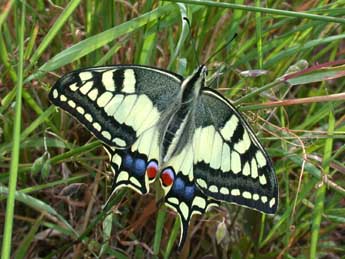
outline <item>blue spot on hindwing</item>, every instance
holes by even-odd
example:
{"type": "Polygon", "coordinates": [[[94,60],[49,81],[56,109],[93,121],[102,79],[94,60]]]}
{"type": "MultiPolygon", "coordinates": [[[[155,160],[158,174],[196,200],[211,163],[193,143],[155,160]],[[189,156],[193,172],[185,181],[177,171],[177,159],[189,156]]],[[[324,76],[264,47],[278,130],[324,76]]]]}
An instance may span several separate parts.
{"type": "Polygon", "coordinates": [[[134,173],[140,176],[144,175],[144,174],[146,170],[146,162],[142,159],[139,158],[135,159],[134,163],[134,167],[133,169],[134,173]]]}
{"type": "Polygon", "coordinates": [[[128,171],[132,171],[133,163],[133,158],[130,154],[126,154],[124,158],[123,164],[123,168],[128,171]]]}
{"type": "Polygon", "coordinates": [[[195,192],[195,185],[190,185],[192,186],[187,186],[185,187],[184,196],[187,200],[190,200],[194,198],[195,192]]]}
{"type": "Polygon", "coordinates": [[[176,192],[176,194],[182,194],[184,192],[185,184],[183,180],[179,177],[174,181],[174,183],[173,188],[172,186],[174,192],[176,192]]]}

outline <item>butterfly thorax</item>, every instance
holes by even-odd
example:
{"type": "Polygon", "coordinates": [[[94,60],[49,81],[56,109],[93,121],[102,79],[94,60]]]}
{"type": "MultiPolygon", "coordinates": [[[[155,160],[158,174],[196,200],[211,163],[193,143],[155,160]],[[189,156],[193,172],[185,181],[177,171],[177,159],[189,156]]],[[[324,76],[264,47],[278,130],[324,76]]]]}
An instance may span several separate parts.
{"type": "Polygon", "coordinates": [[[181,88],[181,100],[179,104],[173,109],[177,110],[167,123],[167,127],[163,137],[162,148],[163,155],[162,153],[163,163],[169,160],[171,156],[176,156],[182,151],[182,147],[191,142],[193,132],[184,130],[186,129],[190,129],[192,124],[194,120],[193,118],[195,114],[195,107],[201,92],[201,90],[205,83],[206,71],[206,67],[202,65],[196,69],[191,76],[187,77],[183,82],[181,88]]]}

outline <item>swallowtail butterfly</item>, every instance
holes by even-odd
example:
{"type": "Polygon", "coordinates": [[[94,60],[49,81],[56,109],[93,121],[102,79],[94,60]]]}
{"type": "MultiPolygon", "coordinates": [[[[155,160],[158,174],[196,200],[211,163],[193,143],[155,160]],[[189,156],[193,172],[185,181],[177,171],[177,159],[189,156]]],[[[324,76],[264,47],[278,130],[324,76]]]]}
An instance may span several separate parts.
{"type": "Polygon", "coordinates": [[[149,193],[149,185],[158,177],[165,194],[164,201],[166,205],[176,211],[180,218],[181,228],[179,247],[184,244],[190,220],[193,214],[202,214],[210,207],[218,205],[220,201],[230,202],[270,214],[275,213],[278,203],[278,186],[271,160],[246,121],[231,103],[220,94],[206,86],[206,67],[202,64],[187,78],[171,72],[155,68],[136,65],[118,65],[89,68],[74,71],[60,78],[50,91],[49,96],[51,102],[73,115],[102,142],[109,155],[111,167],[114,173],[114,188],[112,194],[122,187],[129,187],[141,194],[149,193]]]}

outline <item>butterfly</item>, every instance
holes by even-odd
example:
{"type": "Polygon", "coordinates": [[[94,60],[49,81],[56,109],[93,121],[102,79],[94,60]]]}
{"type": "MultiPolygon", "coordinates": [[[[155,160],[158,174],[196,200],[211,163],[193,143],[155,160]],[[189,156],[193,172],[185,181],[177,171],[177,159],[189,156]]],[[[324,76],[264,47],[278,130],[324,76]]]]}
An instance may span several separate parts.
{"type": "Polygon", "coordinates": [[[148,194],[150,184],[158,178],[164,193],[164,203],[178,214],[181,224],[179,247],[183,246],[187,236],[189,223],[193,214],[204,214],[211,206],[218,206],[221,201],[229,202],[270,214],[276,213],[278,203],[278,186],[271,160],[248,124],[238,110],[224,97],[216,91],[206,86],[207,69],[205,65],[199,66],[191,75],[186,78],[172,72],[156,68],[138,65],[115,65],[110,66],[86,68],[70,72],[58,80],[49,93],[50,101],[72,115],[103,143],[108,154],[114,175],[112,195],[121,188],[128,187],[141,194],[148,194]]]}

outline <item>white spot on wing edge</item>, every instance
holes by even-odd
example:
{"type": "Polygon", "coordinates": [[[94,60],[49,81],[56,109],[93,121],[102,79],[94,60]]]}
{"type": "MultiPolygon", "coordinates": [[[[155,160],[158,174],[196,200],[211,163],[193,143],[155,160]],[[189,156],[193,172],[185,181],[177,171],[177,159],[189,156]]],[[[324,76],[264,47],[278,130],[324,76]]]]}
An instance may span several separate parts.
{"type": "Polygon", "coordinates": [[[262,196],[261,199],[262,203],[264,203],[265,204],[268,200],[267,196],[262,196]]]}
{"type": "Polygon", "coordinates": [[[53,97],[55,100],[58,96],[58,92],[57,89],[54,89],[53,92],[53,97]]]}
{"type": "Polygon", "coordinates": [[[92,126],[98,131],[101,131],[101,126],[98,122],[94,122],[92,126]]]}
{"type": "Polygon", "coordinates": [[[84,108],[80,106],[79,105],[76,109],[82,116],[85,112],[84,108]]]}
{"type": "Polygon", "coordinates": [[[209,187],[209,191],[214,192],[212,193],[217,193],[218,191],[218,187],[216,185],[212,185],[209,187]]]}
{"type": "Polygon", "coordinates": [[[251,199],[252,198],[252,194],[250,192],[246,191],[245,190],[242,194],[242,196],[246,199],[251,199]]]}
{"type": "Polygon", "coordinates": [[[225,187],[221,187],[220,189],[220,193],[224,195],[229,195],[229,189],[225,187]]]}
{"type": "Polygon", "coordinates": [[[261,185],[265,185],[267,182],[266,176],[263,174],[259,176],[259,181],[261,185]]]}
{"type": "Polygon", "coordinates": [[[276,200],[275,202],[275,198],[272,198],[269,203],[270,208],[272,208],[275,204],[276,200]]]}
{"type": "Polygon", "coordinates": [[[70,107],[75,108],[76,107],[76,103],[72,100],[70,100],[67,102],[70,107]]]}
{"type": "Polygon", "coordinates": [[[77,86],[77,83],[74,83],[69,86],[70,90],[74,92],[78,89],[79,89],[79,86],[77,86]]]}
{"type": "Polygon", "coordinates": [[[122,92],[129,93],[134,93],[135,91],[135,87],[136,81],[135,74],[133,69],[126,69],[124,72],[124,78],[122,92]]]}
{"type": "Polygon", "coordinates": [[[84,71],[84,72],[79,73],[79,76],[81,81],[85,81],[91,79],[93,75],[92,74],[92,73],[88,71],[84,71]]]}
{"type": "Polygon", "coordinates": [[[67,101],[67,97],[65,95],[61,94],[60,97],[60,101],[65,102],[67,101]]]}
{"type": "Polygon", "coordinates": [[[259,166],[259,168],[261,168],[265,166],[266,166],[267,162],[265,157],[261,151],[259,150],[258,150],[255,155],[255,157],[259,166]]]}
{"type": "Polygon", "coordinates": [[[107,131],[104,130],[104,132],[103,130],[101,134],[104,135],[102,136],[109,140],[111,139],[111,134],[107,131]]]}
{"type": "Polygon", "coordinates": [[[234,196],[239,196],[241,194],[239,189],[232,189],[231,191],[231,195],[234,196]]]}
{"type": "Polygon", "coordinates": [[[122,139],[116,137],[116,138],[113,139],[113,141],[117,146],[124,147],[126,146],[126,142],[122,139]]]}
{"type": "Polygon", "coordinates": [[[229,120],[228,120],[224,126],[220,131],[225,140],[230,140],[239,124],[239,120],[236,115],[233,114],[229,120]]]}
{"type": "Polygon", "coordinates": [[[244,154],[249,148],[251,144],[251,141],[249,137],[248,133],[246,129],[244,129],[243,138],[243,139],[238,141],[234,146],[234,149],[240,153],[240,154],[244,154]]]}
{"type": "Polygon", "coordinates": [[[87,121],[92,122],[93,120],[92,116],[90,115],[92,114],[86,113],[84,116],[87,121]]]}
{"type": "Polygon", "coordinates": [[[114,70],[110,70],[103,72],[102,77],[102,83],[106,90],[111,92],[115,91],[115,83],[113,77],[113,72],[117,70],[115,68],[114,70]]]}
{"type": "Polygon", "coordinates": [[[89,100],[95,101],[97,98],[98,94],[98,90],[96,88],[92,90],[88,93],[88,97],[91,99],[89,100]]]}
{"type": "Polygon", "coordinates": [[[202,188],[206,188],[205,189],[207,188],[207,184],[206,181],[200,178],[197,178],[196,181],[198,185],[202,188]]]}

